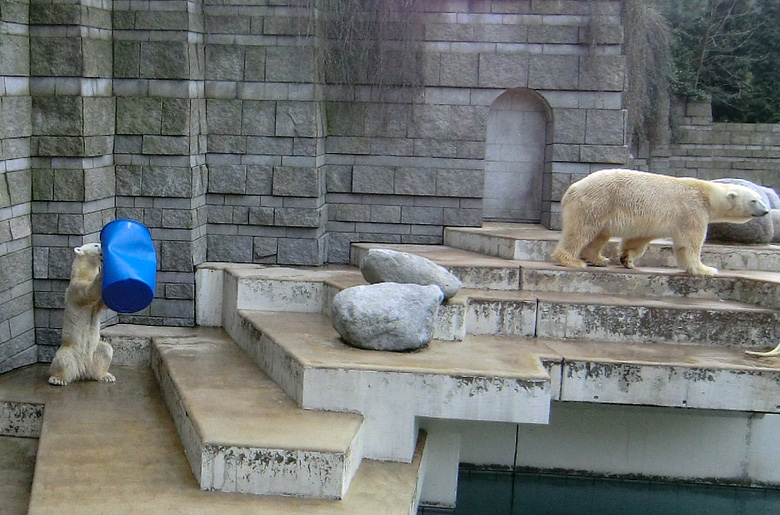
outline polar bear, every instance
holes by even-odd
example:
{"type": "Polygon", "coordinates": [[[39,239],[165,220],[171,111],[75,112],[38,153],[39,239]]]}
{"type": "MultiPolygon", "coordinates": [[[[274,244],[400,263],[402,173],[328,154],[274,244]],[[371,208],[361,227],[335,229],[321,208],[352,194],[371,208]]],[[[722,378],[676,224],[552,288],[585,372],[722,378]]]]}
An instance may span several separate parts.
{"type": "Polygon", "coordinates": [[[50,367],[50,376],[48,382],[53,385],[66,385],[72,381],[86,379],[114,382],[116,378],[108,371],[113,355],[113,349],[109,344],[100,340],[100,315],[105,306],[102,300],[102,250],[99,242],[81,246],[74,249],[76,255],[72,268],[70,282],[65,293],[65,304],[61,346],[57,350],[50,367]]]}
{"type": "Polygon", "coordinates": [[[678,265],[691,275],[711,276],[717,273],[717,269],[702,264],[700,255],[709,222],[745,223],[754,217],[765,216],[769,211],[759,195],[745,186],[718,183],[691,178],[681,178],[625,169],[609,169],[595,172],[571,185],[562,198],[562,236],[553,254],[553,258],[564,266],[585,267],[585,261],[594,266],[606,266],[609,260],[601,254],[602,249],[612,236],[622,237],[620,261],[626,268],[633,268],[635,260],[642,256],[650,241],[659,238],[671,238],[678,265]]]}

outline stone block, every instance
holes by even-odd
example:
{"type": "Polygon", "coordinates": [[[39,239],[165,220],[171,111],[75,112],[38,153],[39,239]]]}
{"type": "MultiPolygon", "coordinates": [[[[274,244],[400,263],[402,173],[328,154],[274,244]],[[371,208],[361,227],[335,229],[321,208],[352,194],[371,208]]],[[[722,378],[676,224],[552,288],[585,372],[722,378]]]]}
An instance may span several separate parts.
{"type": "Polygon", "coordinates": [[[101,135],[113,135],[115,132],[115,122],[116,118],[115,107],[115,99],[111,97],[82,97],[84,128],[84,133],[86,136],[101,135]]]}
{"type": "Polygon", "coordinates": [[[628,160],[629,155],[627,146],[586,145],[583,145],[580,150],[580,160],[584,163],[599,163],[624,165],[628,160]]]}
{"type": "Polygon", "coordinates": [[[274,168],[272,189],[273,195],[284,196],[307,197],[318,197],[322,195],[323,191],[323,180],[317,167],[302,167],[280,166],[274,168]]]}
{"type": "Polygon", "coordinates": [[[116,195],[136,196],[142,194],[142,167],[134,165],[116,165],[116,195]]]}
{"type": "Polygon", "coordinates": [[[440,78],[438,84],[442,86],[455,87],[477,87],[480,78],[479,67],[479,55],[475,53],[443,53],[440,59],[440,78]]]}
{"type": "Polygon", "coordinates": [[[271,195],[273,188],[273,168],[270,166],[254,165],[248,165],[246,168],[246,194],[251,195],[271,195]]]}
{"type": "Polygon", "coordinates": [[[482,42],[509,43],[522,43],[527,41],[528,37],[529,27],[524,25],[511,23],[513,24],[493,24],[475,25],[475,41],[482,42]]]}
{"type": "Polygon", "coordinates": [[[352,192],[357,193],[384,194],[392,194],[395,192],[394,183],[394,171],[392,167],[372,166],[354,166],[352,173],[352,192]]]}
{"type": "Polygon", "coordinates": [[[33,213],[31,216],[31,220],[33,231],[37,234],[56,234],[57,230],[57,214],[41,213],[33,213]]]}
{"type": "Polygon", "coordinates": [[[209,168],[208,193],[238,194],[242,194],[246,193],[247,175],[246,165],[211,165],[209,168]]]}
{"type": "Polygon", "coordinates": [[[205,17],[205,24],[206,32],[210,34],[250,34],[250,19],[248,16],[228,15],[219,15],[207,14],[205,17]]]}
{"type": "Polygon", "coordinates": [[[371,208],[369,221],[375,223],[388,223],[392,224],[401,222],[401,206],[383,205],[372,205],[371,208]]]}
{"type": "Polygon", "coordinates": [[[32,182],[31,173],[29,170],[23,169],[25,170],[12,171],[6,172],[6,179],[11,205],[17,205],[29,202],[31,201],[32,182]]]}
{"type": "Polygon", "coordinates": [[[277,156],[284,155],[292,155],[294,152],[294,138],[268,137],[248,136],[246,139],[246,145],[247,153],[261,155],[277,156]]]}
{"type": "Polygon", "coordinates": [[[528,43],[535,44],[564,44],[575,45],[579,43],[579,27],[576,25],[563,25],[542,24],[529,26],[527,30],[528,43]]]}
{"type": "Polygon", "coordinates": [[[0,33],[0,75],[19,76],[28,76],[30,73],[30,53],[29,38],[25,35],[13,35],[0,33]]]}
{"type": "Polygon", "coordinates": [[[488,108],[481,106],[456,106],[452,106],[452,135],[454,140],[476,140],[480,142],[484,142],[487,131],[487,123],[489,112],[488,108]]]}
{"type": "Polygon", "coordinates": [[[535,89],[562,90],[576,90],[578,87],[579,75],[579,61],[577,56],[565,55],[532,55],[530,58],[528,87],[535,89]]]}
{"type": "Polygon", "coordinates": [[[113,43],[113,74],[115,78],[135,78],[140,77],[141,42],[137,41],[131,41],[115,40],[113,43]]]}
{"type": "Polygon", "coordinates": [[[59,201],[84,201],[84,172],[79,169],[54,170],[54,200],[59,201]]]}
{"type": "Polygon", "coordinates": [[[81,135],[84,129],[84,121],[81,97],[73,96],[36,96],[32,98],[33,129],[36,135],[51,136],[74,136],[81,135]]]}
{"type": "Polygon", "coordinates": [[[579,89],[583,90],[600,91],[623,91],[625,82],[626,66],[625,56],[617,55],[593,55],[580,57],[579,72],[579,89]]]}
{"type": "Polygon", "coordinates": [[[366,134],[365,124],[367,107],[362,104],[358,104],[351,102],[329,102],[325,104],[325,114],[327,122],[327,134],[330,136],[361,136],[366,134]]]}
{"type": "Polygon", "coordinates": [[[33,137],[31,141],[31,150],[40,157],[77,157],[84,156],[85,152],[84,145],[84,139],[80,137],[48,136],[33,137]]]}
{"type": "Polygon", "coordinates": [[[81,77],[83,63],[82,40],[78,35],[73,37],[43,37],[33,38],[30,47],[30,72],[32,76],[81,77]]]}
{"type": "Polygon", "coordinates": [[[207,222],[211,224],[228,224],[232,223],[233,217],[233,206],[226,206],[210,205],[208,207],[207,222]]]}
{"type": "Polygon", "coordinates": [[[482,209],[464,208],[444,208],[443,213],[442,226],[459,226],[464,227],[475,226],[477,227],[482,225],[483,213],[482,209]]]}
{"type": "Polygon", "coordinates": [[[140,47],[140,74],[142,78],[163,79],[186,79],[190,76],[188,43],[179,41],[143,41],[140,47]]]}
{"type": "Polygon", "coordinates": [[[281,238],[278,242],[278,247],[277,260],[278,264],[297,265],[310,265],[314,266],[323,264],[323,245],[319,239],[289,238],[281,238]]]}
{"type": "Polygon", "coordinates": [[[190,142],[188,137],[178,136],[169,136],[143,135],[142,149],[144,154],[155,155],[188,155],[190,148],[190,142]]]}
{"type": "MultiPolygon", "coordinates": [[[[16,138],[26,137],[32,135],[32,99],[27,96],[9,96],[1,99],[2,103],[2,113],[0,117],[4,126],[0,131],[5,137],[16,138]]],[[[9,141],[4,141],[4,157],[9,158],[9,141]]]]}
{"type": "Polygon", "coordinates": [[[308,47],[288,46],[272,46],[267,48],[265,60],[266,65],[265,80],[273,82],[293,82],[306,83],[311,82],[314,78],[314,59],[312,54],[312,50],[308,47]]]}
{"type": "Polygon", "coordinates": [[[84,215],[78,214],[59,214],[57,222],[57,233],[63,235],[85,235],[84,215]]]}
{"type": "Polygon", "coordinates": [[[162,272],[191,272],[193,269],[192,246],[191,242],[183,241],[162,241],[160,244],[160,259],[159,270],[162,272]]]}
{"type": "Polygon", "coordinates": [[[278,238],[268,237],[253,237],[253,262],[263,262],[273,257],[277,254],[278,238]]]}
{"type": "Polygon", "coordinates": [[[190,197],[193,191],[192,182],[192,173],[190,167],[160,166],[149,166],[143,168],[141,182],[141,195],[145,196],[166,197],[190,197]]]}
{"type": "Polygon", "coordinates": [[[156,135],[161,133],[162,107],[162,99],[158,98],[140,97],[118,97],[116,100],[116,129],[119,134],[129,134],[156,135]]]}
{"type": "Polygon", "coordinates": [[[497,88],[511,88],[528,87],[529,83],[529,73],[531,73],[529,66],[529,58],[528,54],[479,54],[479,68],[478,83],[480,87],[497,88]]]}
{"type": "Polygon", "coordinates": [[[363,204],[337,204],[331,206],[333,210],[333,214],[330,218],[335,221],[354,222],[371,222],[371,210],[372,206],[363,204]]]}
{"type": "Polygon", "coordinates": [[[580,144],[585,143],[586,127],[586,111],[581,109],[555,109],[553,115],[553,139],[551,143],[580,144]]]}
{"type": "Polygon", "coordinates": [[[435,225],[441,225],[443,222],[443,212],[442,208],[436,207],[408,206],[403,206],[402,209],[401,223],[410,224],[435,225]]]}
{"type": "Polygon", "coordinates": [[[293,102],[281,101],[277,103],[276,126],[276,136],[301,137],[314,137],[319,136],[317,103],[309,102],[293,102]]]}
{"type": "Polygon", "coordinates": [[[318,228],[322,223],[322,209],[285,208],[277,208],[274,212],[274,225],[288,227],[318,228]]]}
{"type": "Polygon", "coordinates": [[[116,183],[115,171],[113,166],[87,169],[84,172],[84,200],[90,201],[107,198],[111,198],[115,195],[116,183]]]}
{"type": "Polygon", "coordinates": [[[437,171],[436,186],[436,194],[440,196],[451,197],[472,197],[479,198],[483,196],[484,184],[484,172],[481,170],[445,170],[437,171]]]}
{"type": "Polygon", "coordinates": [[[325,165],[326,181],[326,191],[330,193],[345,193],[351,191],[352,183],[352,167],[345,165],[325,165]]]}
{"type": "Polygon", "coordinates": [[[206,80],[228,81],[239,81],[243,79],[243,70],[244,62],[243,47],[236,45],[206,45],[205,50],[205,76],[206,80]]]}
{"type": "Polygon", "coordinates": [[[156,30],[179,31],[188,30],[189,26],[189,20],[188,13],[183,11],[161,11],[157,10],[145,11],[138,11],[135,16],[135,24],[134,28],[137,30],[156,30]]]}
{"type": "Polygon", "coordinates": [[[250,225],[271,226],[274,224],[274,209],[269,207],[260,207],[250,206],[248,214],[248,222],[250,225]]]}
{"type": "Polygon", "coordinates": [[[242,112],[242,100],[233,100],[209,99],[207,102],[207,108],[208,130],[209,134],[220,134],[237,135],[241,134],[242,112]]]}
{"type": "Polygon", "coordinates": [[[209,152],[213,153],[232,154],[242,154],[246,152],[247,138],[243,136],[223,135],[209,135],[207,148],[209,152]]]}
{"type": "Polygon", "coordinates": [[[107,78],[112,78],[113,71],[112,68],[113,53],[112,42],[108,40],[83,38],[82,42],[83,62],[83,69],[82,73],[84,77],[107,78]]]}
{"type": "Polygon", "coordinates": [[[190,132],[190,128],[191,107],[189,99],[179,98],[164,98],[162,101],[162,135],[188,135],[190,132]]]}
{"type": "Polygon", "coordinates": [[[253,256],[253,237],[249,236],[225,235],[209,235],[207,247],[208,251],[207,257],[208,261],[251,263],[253,256]]]}
{"type": "Polygon", "coordinates": [[[80,25],[82,20],[82,6],[79,4],[34,3],[30,4],[29,21],[31,25],[80,25]]]}
{"type": "Polygon", "coordinates": [[[452,129],[452,109],[450,106],[434,105],[415,105],[412,111],[412,121],[409,131],[409,137],[418,138],[446,139],[450,137],[452,129]]]}
{"type": "Polygon", "coordinates": [[[250,46],[245,48],[244,75],[244,80],[249,81],[265,81],[265,71],[266,47],[258,46],[250,46]]]}
{"type": "Polygon", "coordinates": [[[395,194],[408,195],[436,195],[436,183],[437,173],[436,169],[399,167],[395,172],[394,182],[395,194]]]}
{"type": "Polygon", "coordinates": [[[241,130],[239,133],[247,135],[262,136],[272,136],[275,134],[276,120],[276,106],[275,102],[267,101],[255,101],[245,100],[241,107],[242,111],[240,116],[241,130]]]}
{"type": "Polygon", "coordinates": [[[622,145],[625,141],[625,120],[624,111],[620,110],[587,110],[586,136],[585,141],[588,144],[605,145],[622,145]]]}

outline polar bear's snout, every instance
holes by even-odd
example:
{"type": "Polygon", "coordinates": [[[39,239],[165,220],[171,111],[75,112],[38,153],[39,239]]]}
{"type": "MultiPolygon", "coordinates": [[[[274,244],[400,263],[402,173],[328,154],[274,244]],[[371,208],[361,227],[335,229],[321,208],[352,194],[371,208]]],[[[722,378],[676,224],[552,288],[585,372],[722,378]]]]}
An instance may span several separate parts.
{"type": "Polygon", "coordinates": [[[753,208],[753,217],[759,217],[767,215],[769,213],[769,209],[767,207],[762,201],[758,200],[752,200],[751,205],[753,208]]]}

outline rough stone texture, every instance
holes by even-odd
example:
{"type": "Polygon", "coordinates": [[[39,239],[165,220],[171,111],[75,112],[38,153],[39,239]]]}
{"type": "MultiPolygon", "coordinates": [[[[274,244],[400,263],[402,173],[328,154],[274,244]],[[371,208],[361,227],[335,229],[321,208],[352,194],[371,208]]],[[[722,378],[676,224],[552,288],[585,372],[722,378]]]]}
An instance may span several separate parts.
{"type": "Polygon", "coordinates": [[[452,297],[460,290],[462,285],[461,281],[446,269],[427,258],[412,254],[385,249],[370,249],[360,264],[360,269],[363,276],[370,284],[388,282],[424,285],[437,285],[441,290],[446,300],[452,297]]]}
{"type": "Polygon", "coordinates": [[[441,290],[435,285],[424,286],[408,284],[383,283],[364,286],[353,287],[342,291],[333,298],[332,313],[333,325],[347,344],[368,350],[405,351],[415,350],[426,346],[432,339],[435,317],[443,298],[441,290]]]}
{"type": "MultiPolygon", "coordinates": [[[[715,223],[708,225],[707,240],[712,241],[731,242],[752,244],[767,243],[775,241],[774,218],[770,211],[770,215],[752,219],[745,224],[715,223]]],[[[765,204],[769,207],[776,201],[777,193],[773,190],[743,179],[726,178],[715,180],[715,182],[745,186],[760,195],[765,204]]]]}

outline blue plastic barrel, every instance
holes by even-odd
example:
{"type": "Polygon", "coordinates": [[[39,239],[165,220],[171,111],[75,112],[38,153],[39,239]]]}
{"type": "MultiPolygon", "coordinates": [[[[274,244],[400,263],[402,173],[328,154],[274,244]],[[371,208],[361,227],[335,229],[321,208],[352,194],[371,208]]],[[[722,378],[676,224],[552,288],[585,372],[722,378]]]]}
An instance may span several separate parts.
{"type": "Polygon", "coordinates": [[[131,219],[117,219],[103,226],[100,236],[103,256],[103,270],[102,293],[103,301],[110,309],[122,313],[132,313],[142,310],[152,302],[155,293],[157,260],[156,254],[149,229],[141,223],[131,219]]]}

